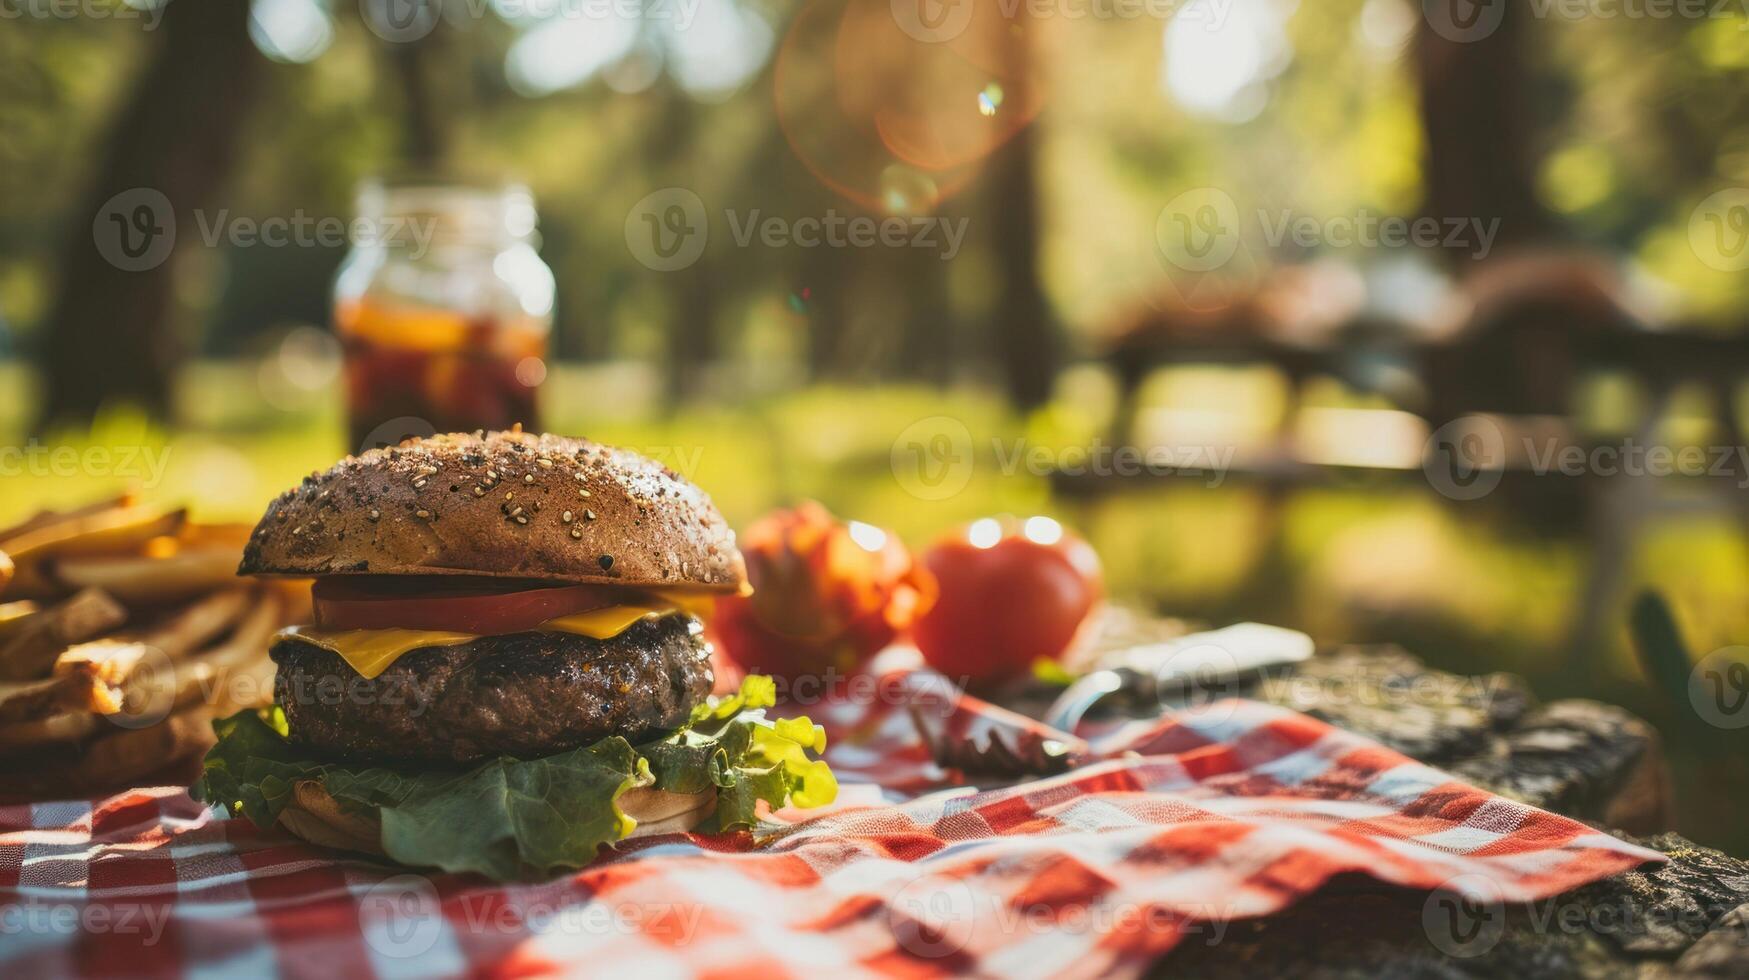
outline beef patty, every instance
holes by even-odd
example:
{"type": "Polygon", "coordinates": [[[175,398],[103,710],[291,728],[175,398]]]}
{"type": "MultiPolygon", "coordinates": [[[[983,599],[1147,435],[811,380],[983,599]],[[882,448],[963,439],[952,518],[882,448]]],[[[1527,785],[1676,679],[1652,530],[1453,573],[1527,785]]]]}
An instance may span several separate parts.
{"type": "Polygon", "coordinates": [[[500,755],[534,758],[585,745],[617,733],[635,741],[678,727],[708,694],[715,679],[697,620],[678,614],[638,622],[616,637],[601,641],[566,633],[534,632],[482,637],[461,645],[410,650],[374,679],[364,679],[333,652],[289,636],[276,642],[269,653],[278,666],[274,695],[286,714],[292,740],[315,749],[361,760],[463,763],[500,755]]]}

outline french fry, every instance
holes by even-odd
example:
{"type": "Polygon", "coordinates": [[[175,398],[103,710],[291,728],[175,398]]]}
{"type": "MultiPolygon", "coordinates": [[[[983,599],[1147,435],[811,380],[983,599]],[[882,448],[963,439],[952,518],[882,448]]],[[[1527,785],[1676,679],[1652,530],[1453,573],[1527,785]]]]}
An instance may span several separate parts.
{"type": "Polygon", "coordinates": [[[20,534],[4,545],[16,567],[16,576],[9,589],[12,594],[25,598],[52,596],[69,590],[51,578],[48,566],[52,560],[71,557],[135,552],[153,538],[177,533],[186,521],[186,510],[166,511],[142,505],[106,509],[70,519],[53,521],[20,534]]]}
{"type": "Polygon", "coordinates": [[[174,659],[193,651],[223,635],[239,622],[257,598],[257,591],[248,587],[237,587],[210,595],[191,604],[165,623],[149,631],[144,638],[147,643],[158,648],[174,659]]]}
{"type": "Polygon", "coordinates": [[[217,714],[229,714],[237,708],[257,703],[259,692],[271,689],[272,664],[266,655],[269,641],[281,623],[280,605],[276,597],[263,594],[223,643],[175,662],[169,678],[156,671],[134,673],[123,687],[123,709],[135,712],[172,705],[178,709],[200,702],[206,703],[217,714]],[[262,685],[260,673],[248,674],[249,669],[266,666],[266,684],[262,685]]]}
{"type": "Polygon", "coordinates": [[[0,682],[0,725],[43,718],[66,711],[80,708],[98,701],[102,695],[100,682],[86,674],[75,673],[19,683],[0,682]]]}
{"type": "Polygon", "coordinates": [[[104,639],[70,647],[57,658],[53,671],[54,679],[83,678],[86,683],[76,690],[85,697],[69,706],[100,714],[113,714],[122,710],[124,699],[123,686],[139,665],[152,655],[155,649],[142,642],[117,639],[104,639]]]}
{"type": "Polygon", "coordinates": [[[0,727],[0,754],[8,755],[55,745],[76,743],[84,740],[101,730],[103,723],[97,714],[81,711],[57,714],[34,720],[14,722],[0,727]]]}
{"type": "MultiPolygon", "coordinates": [[[[265,655],[269,641],[281,622],[279,599],[269,594],[247,614],[229,639],[209,650],[189,656],[167,675],[160,671],[132,671],[120,689],[118,710],[139,713],[156,710],[181,710],[204,703],[215,717],[229,714],[246,707],[255,707],[271,699],[274,665],[265,655]]],[[[85,709],[0,726],[0,755],[9,755],[38,747],[81,742],[111,726],[102,715],[85,709]]]]}
{"type": "Polygon", "coordinates": [[[67,511],[42,510],[24,521],[0,531],[0,548],[5,547],[19,537],[55,524],[81,519],[104,512],[131,507],[138,502],[135,494],[127,493],[67,511]]]}
{"type": "Polygon", "coordinates": [[[102,736],[88,745],[68,772],[68,778],[75,785],[93,788],[123,783],[162,769],[172,762],[206,750],[214,741],[211,725],[212,713],[202,705],[171,715],[158,724],[138,729],[126,729],[102,736]]]}
{"type": "Polygon", "coordinates": [[[4,549],[19,563],[48,554],[99,554],[132,549],[154,537],[177,534],[186,522],[186,509],[166,510],[149,505],[129,504],[79,512],[44,523],[4,539],[4,549]]]}
{"type": "Polygon", "coordinates": [[[167,557],[129,556],[98,556],[53,559],[46,563],[45,578],[66,588],[101,588],[126,605],[137,606],[172,601],[216,590],[235,582],[240,551],[203,549],[179,551],[167,557]]]}
{"type": "Polygon", "coordinates": [[[47,676],[57,657],[70,646],[85,642],[122,625],[127,619],[127,611],[101,590],[86,589],[52,607],[35,613],[18,622],[0,642],[0,680],[22,681],[47,676]]]}
{"type": "Polygon", "coordinates": [[[100,714],[113,714],[123,709],[127,678],[148,658],[162,658],[173,663],[231,629],[242,617],[254,593],[251,589],[241,588],[211,595],[188,606],[167,622],[138,638],[112,638],[75,645],[58,655],[51,670],[56,677],[76,676],[88,679],[81,691],[86,697],[84,708],[100,714]]]}
{"type": "Polygon", "coordinates": [[[189,522],[182,528],[179,539],[185,548],[193,549],[210,548],[235,550],[240,553],[253,531],[254,525],[230,523],[201,523],[189,522]]]}
{"type": "Polygon", "coordinates": [[[284,621],[282,600],[275,594],[263,591],[250,596],[254,601],[230,637],[221,644],[199,654],[194,660],[197,664],[208,665],[218,669],[230,669],[244,664],[258,657],[265,661],[269,643],[284,621]]]}
{"type": "Polygon", "coordinates": [[[0,643],[6,643],[40,608],[39,604],[30,600],[20,600],[15,602],[0,603],[0,643]]]}

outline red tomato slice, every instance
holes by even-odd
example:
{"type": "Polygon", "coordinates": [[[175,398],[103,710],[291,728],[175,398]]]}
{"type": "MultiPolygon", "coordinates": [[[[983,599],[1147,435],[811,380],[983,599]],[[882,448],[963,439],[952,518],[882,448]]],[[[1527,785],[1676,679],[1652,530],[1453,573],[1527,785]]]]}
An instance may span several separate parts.
{"type": "Polygon", "coordinates": [[[648,599],[632,590],[583,585],[531,588],[508,591],[475,585],[434,583],[416,593],[407,594],[404,582],[391,584],[350,582],[340,579],[318,579],[313,594],[317,626],[335,630],[400,628],[496,635],[532,630],[547,620],[587,610],[648,599]]]}

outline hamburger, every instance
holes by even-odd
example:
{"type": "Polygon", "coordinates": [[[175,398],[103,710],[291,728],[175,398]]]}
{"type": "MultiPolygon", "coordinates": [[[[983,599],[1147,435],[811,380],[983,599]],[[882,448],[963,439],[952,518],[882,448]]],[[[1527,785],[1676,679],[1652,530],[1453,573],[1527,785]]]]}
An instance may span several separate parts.
{"type": "Polygon", "coordinates": [[[274,705],[214,722],[218,737],[194,793],[262,826],[277,826],[317,844],[386,856],[404,864],[482,873],[501,880],[534,877],[587,864],[601,846],[632,836],[692,829],[719,831],[755,825],[758,804],[819,806],[836,794],[830,770],[807,753],[824,748],[823,732],[804,718],[768,720],[775,689],[769,679],[749,676],[738,694],[714,699],[711,651],[701,624],[717,597],[746,591],[746,574],[731,531],[706,494],[675,473],[635,453],[579,439],[514,431],[419,438],[345,459],[276,498],[252,532],[239,569],[241,575],[312,579],[314,622],[284,630],[273,641],[274,705]]]}

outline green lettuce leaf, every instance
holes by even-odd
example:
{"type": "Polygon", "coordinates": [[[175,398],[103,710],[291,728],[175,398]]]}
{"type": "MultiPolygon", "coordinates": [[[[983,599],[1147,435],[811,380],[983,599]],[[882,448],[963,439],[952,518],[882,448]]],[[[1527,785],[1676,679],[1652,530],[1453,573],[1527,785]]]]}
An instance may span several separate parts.
{"type": "Polygon", "coordinates": [[[788,803],[803,807],[823,806],[835,800],[838,785],[826,762],[809,758],[807,752],[823,752],[827,743],[824,729],[805,718],[767,720],[763,709],[775,704],[775,684],[767,676],[749,675],[738,693],[694,707],[690,725],[660,741],[640,746],[637,750],[649,761],[656,788],[691,794],[714,784],[719,794],[715,813],[700,829],[717,832],[758,825],[757,804],[763,800],[776,810],[788,803]]]}
{"type": "Polygon", "coordinates": [[[219,739],[204,759],[202,776],[190,790],[194,798],[223,805],[234,815],[243,815],[259,826],[271,826],[291,797],[292,783],[321,773],[323,765],[309,759],[286,739],[286,722],[282,711],[277,707],[245,710],[212,724],[219,739]]]}
{"type": "Polygon", "coordinates": [[[698,705],[687,725],[665,737],[636,747],[620,736],[537,760],[498,758],[461,772],[354,766],[313,757],[287,739],[285,718],[278,708],[245,711],[214,723],[218,738],[191,793],[264,827],[272,825],[289,801],[295,781],[315,778],[337,801],[380,819],[382,848],[392,859],[409,865],[479,873],[497,880],[529,879],[589,864],[601,846],[625,838],[636,826],[617,803],[624,792],[643,785],[678,793],[717,792],[716,813],[699,828],[707,833],[757,825],[759,800],[772,807],[825,805],[836,796],[836,782],[826,764],[807,755],[825,749],[825,731],[804,718],[767,720],[763,711],[776,697],[770,678],[750,676],[739,693],[698,705]]]}

